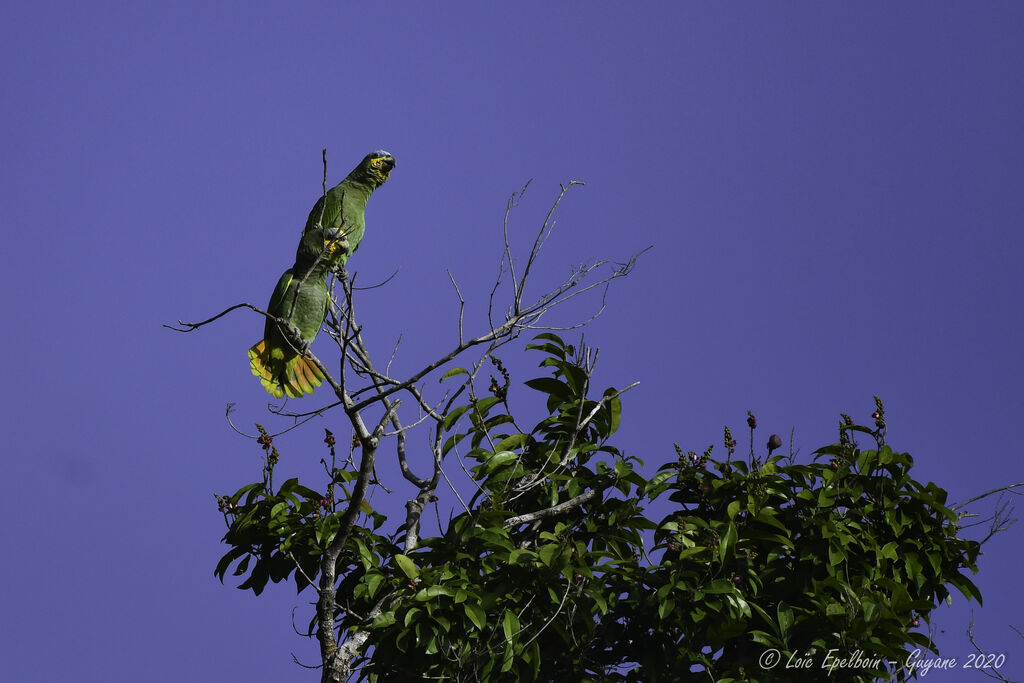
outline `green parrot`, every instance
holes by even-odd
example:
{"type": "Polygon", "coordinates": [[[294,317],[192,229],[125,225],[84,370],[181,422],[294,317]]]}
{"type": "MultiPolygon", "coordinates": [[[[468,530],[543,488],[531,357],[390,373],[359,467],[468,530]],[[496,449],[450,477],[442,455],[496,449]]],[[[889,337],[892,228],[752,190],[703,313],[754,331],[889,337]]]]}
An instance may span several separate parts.
{"type": "Polygon", "coordinates": [[[365,209],[367,201],[374,190],[386,181],[395,165],[395,158],[385,151],[379,150],[370,154],[340,183],[319,199],[309,214],[296,255],[295,264],[281,275],[269,302],[267,312],[276,317],[289,320],[298,331],[303,343],[303,349],[290,342],[279,324],[267,317],[263,339],[248,351],[252,373],[258,377],[266,390],[276,398],[297,397],[312,393],[325,379],[319,368],[305,356],[322,325],[330,303],[327,277],[332,270],[343,265],[359,246],[365,231],[365,209]]]}

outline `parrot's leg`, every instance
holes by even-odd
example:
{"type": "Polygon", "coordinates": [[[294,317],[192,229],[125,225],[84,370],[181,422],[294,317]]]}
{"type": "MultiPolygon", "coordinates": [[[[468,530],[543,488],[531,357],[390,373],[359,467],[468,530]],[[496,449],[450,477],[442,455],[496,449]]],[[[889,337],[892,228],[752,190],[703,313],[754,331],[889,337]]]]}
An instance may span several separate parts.
{"type": "Polygon", "coordinates": [[[290,324],[286,326],[282,325],[283,332],[287,342],[299,355],[305,356],[311,346],[311,341],[304,339],[301,332],[298,327],[290,324]]]}

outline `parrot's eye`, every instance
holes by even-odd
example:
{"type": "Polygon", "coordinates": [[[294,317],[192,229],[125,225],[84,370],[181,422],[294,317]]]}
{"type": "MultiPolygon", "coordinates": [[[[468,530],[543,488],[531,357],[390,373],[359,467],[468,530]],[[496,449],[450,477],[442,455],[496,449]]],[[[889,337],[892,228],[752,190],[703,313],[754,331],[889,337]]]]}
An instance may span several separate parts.
{"type": "Polygon", "coordinates": [[[377,167],[381,166],[383,162],[383,158],[375,158],[371,160],[371,164],[376,167],[377,167]]]}

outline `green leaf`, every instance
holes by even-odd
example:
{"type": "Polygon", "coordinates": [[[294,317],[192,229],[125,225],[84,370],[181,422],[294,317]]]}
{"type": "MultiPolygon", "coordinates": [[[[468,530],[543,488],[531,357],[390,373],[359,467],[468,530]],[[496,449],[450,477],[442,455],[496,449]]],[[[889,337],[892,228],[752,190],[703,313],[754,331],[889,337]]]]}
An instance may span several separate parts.
{"type": "Polygon", "coordinates": [[[405,555],[399,553],[394,556],[396,563],[403,573],[410,579],[414,579],[418,577],[419,573],[417,568],[412,559],[405,555]]]}
{"type": "Polygon", "coordinates": [[[879,616],[879,612],[878,605],[874,602],[868,599],[861,600],[861,606],[863,610],[863,617],[865,622],[872,624],[878,620],[879,616]]]}
{"type": "Polygon", "coordinates": [[[783,641],[787,641],[789,637],[794,621],[793,611],[787,606],[785,602],[780,601],[777,610],[778,624],[780,631],[780,636],[783,641]]]}
{"type": "Polygon", "coordinates": [[[297,485],[294,490],[308,500],[319,501],[323,497],[321,493],[302,485],[297,485]]]}
{"type": "Polygon", "coordinates": [[[463,606],[466,614],[470,621],[475,625],[478,630],[482,631],[486,624],[486,612],[479,604],[466,602],[463,606]]]}
{"type": "Polygon", "coordinates": [[[543,332],[532,338],[535,340],[545,340],[550,341],[557,345],[558,347],[563,348],[566,346],[563,340],[558,336],[553,333],[547,332],[543,332]]]}
{"type": "Polygon", "coordinates": [[[484,465],[483,471],[489,473],[501,468],[518,459],[519,455],[510,451],[502,451],[495,453],[487,459],[484,465]]]}
{"type": "MultiPolygon", "coordinates": [[[[621,421],[621,414],[622,408],[620,396],[615,396],[607,400],[605,404],[609,419],[609,423],[607,436],[614,434],[619,428],[621,421]]],[[[614,388],[610,388],[605,391],[604,396],[608,397],[615,394],[614,388]]]]}
{"type": "Polygon", "coordinates": [[[501,672],[509,672],[515,664],[514,649],[511,643],[506,643],[503,654],[501,672]]]}
{"type": "Polygon", "coordinates": [[[677,556],[680,560],[684,559],[691,556],[699,554],[707,550],[707,546],[693,546],[695,547],[686,548],[680,551],[677,556]]]}
{"type": "Polygon", "coordinates": [[[446,415],[444,421],[444,429],[449,430],[462,414],[466,412],[471,406],[467,405],[463,405],[453,410],[446,415]]]}
{"type": "Polygon", "coordinates": [[[832,507],[835,502],[835,491],[830,488],[823,488],[819,490],[817,500],[818,507],[832,507]]]}
{"type": "Polygon", "coordinates": [[[957,572],[953,572],[947,577],[948,581],[970,600],[972,598],[977,600],[979,604],[982,604],[982,597],[979,590],[971,580],[965,576],[957,572]]]}
{"type": "Polygon", "coordinates": [[[736,543],[738,536],[737,530],[734,524],[730,522],[727,532],[721,539],[719,549],[719,558],[723,565],[736,543]]]}
{"type": "Polygon", "coordinates": [[[554,559],[561,551],[561,546],[557,543],[549,543],[541,546],[537,551],[542,563],[547,566],[551,566],[554,559]]]}
{"type": "Polygon", "coordinates": [[[474,416],[480,416],[485,415],[490,409],[492,407],[500,401],[500,399],[494,396],[489,396],[475,402],[475,409],[473,412],[474,416]]]}
{"type": "Polygon", "coordinates": [[[526,444],[529,439],[529,435],[518,433],[505,438],[495,445],[494,450],[496,453],[500,451],[509,451],[521,448],[526,444]]]}
{"type": "Polygon", "coordinates": [[[913,583],[921,573],[923,568],[919,556],[913,552],[908,552],[903,555],[908,580],[913,583]]]}
{"type": "Polygon", "coordinates": [[[565,353],[563,349],[555,344],[546,343],[544,344],[529,344],[524,347],[528,350],[537,350],[542,351],[563,360],[565,359],[565,353]]]}
{"type": "Polygon", "coordinates": [[[537,553],[531,550],[517,548],[510,553],[507,562],[510,566],[520,562],[524,565],[528,566],[532,565],[537,558],[537,553]]]}
{"type": "Polygon", "coordinates": [[[676,470],[667,470],[659,472],[647,482],[643,488],[645,494],[653,496],[658,494],[650,492],[657,490],[659,486],[660,486],[669,479],[677,475],[676,470]]]}
{"type": "Polygon", "coordinates": [[[438,381],[440,382],[452,377],[463,374],[467,375],[471,374],[465,369],[460,367],[456,367],[444,373],[438,381]]]}
{"type": "Polygon", "coordinates": [[[454,597],[454,591],[446,586],[440,585],[430,585],[418,591],[414,597],[414,601],[423,602],[433,601],[441,596],[454,597]]]}
{"type": "Polygon", "coordinates": [[[360,538],[353,539],[361,559],[365,568],[376,566],[376,558],[366,546],[360,538]]]}
{"type": "Polygon", "coordinates": [[[563,401],[571,401],[574,397],[574,393],[566,383],[552,377],[542,377],[525,381],[526,386],[541,392],[555,397],[563,401]]]}
{"type": "Polygon", "coordinates": [[[510,423],[514,423],[514,419],[510,415],[502,413],[489,418],[485,422],[484,428],[489,431],[502,424],[510,423]]]}
{"type": "Polygon", "coordinates": [[[718,594],[731,593],[737,590],[732,581],[728,579],[715,579],[709,586],[702,588],[703,592],[710,594],[718,594]]]}
{"type": "Polygon", "coordinates": [[[246,492],[258,492],[262,490],[264,486],[264,482],[257,482],[245,486],[236,491],[231,497],[232,502],[237,503],[246,492]]]}
{"type": "Polygon", "coordinates": [[[769,508],[762,508],[753,519],[760,523],[767,524],[779,529],[788,535],[789,534],[789,530],[787,526],[777,519],[776,515],[773,509],[769,508]]]}
{"type": "Polygon", "coordinates": [[[506,610],[504,614],[502,625],[506,642],[511,644],[520,631],[520,624],[518,619],[514,612],[506,610]]]}
{"type": "Polygon", "coordinates": [[[898,545],[895,541],[891,541],[884,546],[883,548],[876,550],[876,555],[879,559],[883,558],[893,560],[898,559],[897,549],[898,545]]]}
{"type": "Polygon", "coordinates": [[[877,457],[877,452],[873,450],[867,450],[862,452],[858,458],[858,467],[862,473],[869,473],[874,467],[877,457]]]}
{"type": "Polygon", "coordinates": [[[227,569],[233,561],[242,556],[247,555],[248,551],[244,548],[240,547],[233,548],[221,558],[216,567],[214,574],[223,582],[225,573],[227,569]]]}
{"type": "Polygon", "coordinates": [[[396,623],[396,618],[393,611],[388,611],[377,615],[373,620],[370,627],[376,629],[390,627],[396,623]]]}
{"type": "MultiPolygon", "coordinates": [[[[570,362],[559,363],[560,369],[573,393],[574,396],[584,396],[586,392],[586,388],[588,380],[587,376],[583,369],[570,362]]],[[[588,411],[593,409],[596,404],[592,402],[592,404],[588,411]]]]}
{"type": "Polygon", "coordinates": [[[367,586],[368,597],[373,598],[379,588],[385,577],[382,573],[375,571],[374,572],[367,574],[364,579],[367,586]]]}

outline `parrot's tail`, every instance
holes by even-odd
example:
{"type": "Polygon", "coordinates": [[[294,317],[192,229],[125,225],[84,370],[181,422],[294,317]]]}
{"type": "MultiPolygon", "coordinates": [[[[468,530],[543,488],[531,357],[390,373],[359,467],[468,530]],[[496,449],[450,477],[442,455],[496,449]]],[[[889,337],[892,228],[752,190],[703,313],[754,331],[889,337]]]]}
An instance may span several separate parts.
{"type": "Polygon", "coordinates": [[[252,373],[259,378],[265,390],[276,398],[296,398],[308,394],[312,394],[315,388],[321,385],[325,377],[318,367],[308,359],[298,355],[293,355],[288,359],[282,349],[269,347],[265,339],[259,342],[248,351],[252,373]]]}

